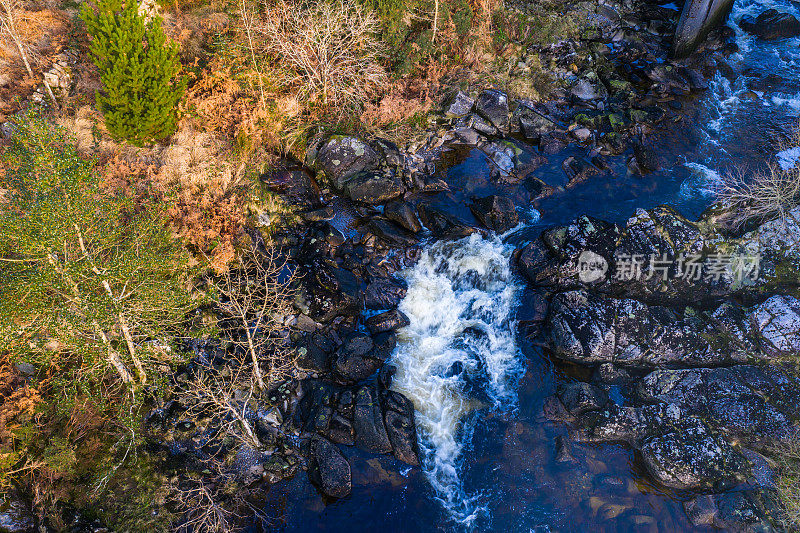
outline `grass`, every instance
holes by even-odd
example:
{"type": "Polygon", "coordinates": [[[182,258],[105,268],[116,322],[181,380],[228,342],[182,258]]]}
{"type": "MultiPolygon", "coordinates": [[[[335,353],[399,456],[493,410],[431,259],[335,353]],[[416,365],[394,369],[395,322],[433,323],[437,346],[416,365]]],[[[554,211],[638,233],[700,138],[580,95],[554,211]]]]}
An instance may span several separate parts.
{"type": "Polygon", "coordinates": [[[773,459],[777,465],[777,472],[776,489],[785,509],[785,513],[783,517],[787,530],[796,531],[800,528],[800,440],[796,437],[778,446],[772,450],[773,459]]]}

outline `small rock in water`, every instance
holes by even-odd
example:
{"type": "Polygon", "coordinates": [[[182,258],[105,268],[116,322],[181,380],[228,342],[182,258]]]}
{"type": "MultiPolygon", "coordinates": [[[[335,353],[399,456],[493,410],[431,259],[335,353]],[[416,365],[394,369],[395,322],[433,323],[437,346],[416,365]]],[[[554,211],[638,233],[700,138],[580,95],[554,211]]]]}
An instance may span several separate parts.
{"type": "Polygon", "coordinates": [[[773,40],[800,36],[800,21],[790,13],[779,12],[773,8],[763,12],[755,18],[751,16],[744,16],[739,22],[740,27],[744,30],[764,40],[773,40]]]}
{"type": "Polygon", "coordinates": [[[341,498],[350,494],[352,487],[351,469],[347,460],[342,454],[338,447],[326,439],[317,435],[313,437],[311,443],[312,463],[309,474],[311,479],[326,495],[337,498],[341,498]]]}

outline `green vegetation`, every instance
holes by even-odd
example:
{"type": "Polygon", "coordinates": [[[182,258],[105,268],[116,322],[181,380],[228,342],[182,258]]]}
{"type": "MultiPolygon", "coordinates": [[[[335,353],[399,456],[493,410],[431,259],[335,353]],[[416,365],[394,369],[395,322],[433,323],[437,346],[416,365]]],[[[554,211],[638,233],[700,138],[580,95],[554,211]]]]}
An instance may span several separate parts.
{"type": "Polygon", "coordinates": [[[149,20],[138,11],[138,2],[128,1],[123,5],[121,0],[100,0],[96,11],[84,4],[81,15],[92,38],[91,51],[94,63],[99,69],[104,91],[96,97],[98,106],[104,114],[108,131],[117,140],[124,139],[137,146],[170,136],[176,130],[176,106],[182,97],[186,86],[185,80],[179,78],[178,44],[167,44],[159,17],[153,17],[149,20]]]}
{"type": "Polygon", "coordinates": [[[43,500],[81,502],[91,497],[82,485],[92,486],[91,496],[100,497],[117,468],[132,458],[141,440],[139,429],[143,404],[179,360],[168,343],[184,325],[184,316],[192,304],[187,287],[185,253],[166,228],[162,206],[152,197],[133,198],[104,190],[92,162],[80,156],[65,130],[31,113],[16,120],[14,137],[1,156],[5,171],[0,177],[0,189],[5,190],[0,218],[0,275],[3,279],[0,304],[0,389],[5,389],[0,417],[5,423],[0,431],[0,486],[16,481],[41,492],[43,500]]]}

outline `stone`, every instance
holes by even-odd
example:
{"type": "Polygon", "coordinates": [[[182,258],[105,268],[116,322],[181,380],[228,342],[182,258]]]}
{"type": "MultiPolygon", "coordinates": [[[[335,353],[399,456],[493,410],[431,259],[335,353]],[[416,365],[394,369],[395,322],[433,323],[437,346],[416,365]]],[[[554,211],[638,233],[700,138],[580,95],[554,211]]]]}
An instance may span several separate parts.
{"type": "Polygon", "coordinates": [[[459,117],[467,115],[471,112],[475,104],[475,100],[465,93],[459,90],[452,93],[444,102],[443,109],[445,116],[452,117],[459,117]]]}
{"type": "Polygon", "coordinates": [[[760,336],[763,340],[762,347],[766,344],[766,348],[777,353],[784,353],[795,356],[800,355],[800,301],[792,297],[784,295],[777,295],[770,298],[761,304],[751,309],[750,314],[758,330],[760,336]]]}
{"type": "Polygon", "coordinates": [[[407,289],[407,285],[402,279],[388,278],[376,278],[369,283],[363,293],[364,306],[368,309],[375,310],[383,310],[394,309],[406,295],[407,289]]]}
{"type": "Polygon", "coordinates": [[[419,238],[396,224],[388,220],[379,217],[375,217],[369,222],[368,227],[373,234],[382,240],[394,246],[403,247],[413,246],[419,242],[419,238]]]}
{"type": "Polygon", "coordinates": [[[414,206],[408,202],[398,201],[394,201],[387,204],[384,208],[384,216],[390,220],[398,224],[412,233],[418,233],[422,228],[421,222],[414,206]]]}
{"type": "Polygon", "coordinates": [[[370,452],[380,454],[389,453],[393,451],[384,423],[384,419],[377,391],[371,386],[367,385],[360,388],[356,395],[353,424],[355,432],[355,442],[358,447],[370,452]]]}
{"type": "Polygon", "coordinates": [[[495,195],[481,198],[473,198],[473,202],[470,206],[470,210],[480,223],[489,229],[499,233],[503,233],[515,227],[519,224],[519,217],[517,213],[516,208],[512,200],[506,197],[495,195]]]}
{"type": "Polygon", "coordinates": [[[274,167],[271,171],[261,175],[260,179],[269,190],[281,194],[288,203],[306,209],[314,208],[321,206],[321,192],[315,180],[305,168],[290,161],[282,161],[274,167]]]}
{"type": "Polygon", "coordinates": [[[410,320],[405,314],[398,310],[394,309],[386,312],[380,313],[371,317],[366,320],[366,326],[373,335],[378,333],[396,330],[406,326],[410,324],[410,320]]]}
{"type": "Polygon", "coordinates": [[[370,205],[384,204],[403,195],[404,189],[402,182],[399,176],[392,172],[383,172],[365,171],[356,173],[345,182],[341,188],[344,194],[354,201],[370,205]]]}
{"type": "Polygon", "coordinates": [[[337,446],[321,436],[314,436],[311,441],[310,448],[312,460],[309,472],[309,477],[325,495],[335,498],[342,498],[348,496],[352,489],[352,481],[351,468],[347,460],[337,446]]]}
{"type": "Polygon", "coordinates": [[[508,97],[504,92],[494,89],[487,89],[480,93],[477,99],[475,108],[478,114],[490,122],[496,128],[501,131],[507,131],[509,124],[509,108],[508,97]]]}
{"type": "Polygon", "coordinates": [[[403,394],[389,390],[385,390],[382,397],[385,412],[384,419],[386,430],[393,449],[393,454],[397,459],[413,466],[419,466],[418,447],[413,404],[403,394]]]}
{"type": "Polygon", "coordinates": [[[323,171],[332,184],[337,190],[341,190],[348,179],[359,172],[375,169],[379,162],[379,155],[372,147],[363,140],[350,136],[334,135],[329,138],[319,149],[313,160],[313,166],[323,171]]]}
{"type": "Polygon", "coordinates": [[[774,9],[770,9],[763,12],[754,18],[751,16],[744,16],[739,22],[740,27],[747,32],[765,40],[773,40],[800,36],[800,21],[790,13],[780,12],[774,9]]]}
{"type": "Polygon", "coordinates": [[[354,383],[363,380],[375,373],[384,361],[372,357],[373,344],[371,336],[357,333],[349,337],[334,355],[333,372],[338,379],[345,383],[354,383]]]}
{"type": "Polygon", "coordinates": [[[581,415],[591,410],[601,409],[607,404],[609,399],[607,393],[597,387],[587,383],[581,382],[572,382],[560,385],[558,391],[558,396],[565,407],[572,415],[577,416],[581,415]]]}
{"type": "Polygon", "coordinates": [[[733,8],[734,0],[687,0],[684,4],[675,34],[673,44],[673,53],[676,57],[681,58],[691,55],[713,30],[723,25],[733,8]]]}

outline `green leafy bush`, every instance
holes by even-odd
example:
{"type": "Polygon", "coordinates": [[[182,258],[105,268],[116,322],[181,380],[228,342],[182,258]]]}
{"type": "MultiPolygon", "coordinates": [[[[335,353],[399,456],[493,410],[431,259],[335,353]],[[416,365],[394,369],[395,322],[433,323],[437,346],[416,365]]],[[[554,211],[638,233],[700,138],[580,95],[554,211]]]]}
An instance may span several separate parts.
{"type": "Polygon", "coordinates": [[[123,4],[121,0],[99,0],[96,10],[84,4],[81,15],[92,38],[91,49],[93,60],[99,71],[104,90],[97,95],[97,102],[105,117],[107,129],[116,140],[124,139],[137,146],[170,136],[176,129],[176,106],[186,89],[186,81],[179,76],[178,44],[167,43],[159,17],[148,19],[138,12],[137,1],[130,0],[123,4]]]}

